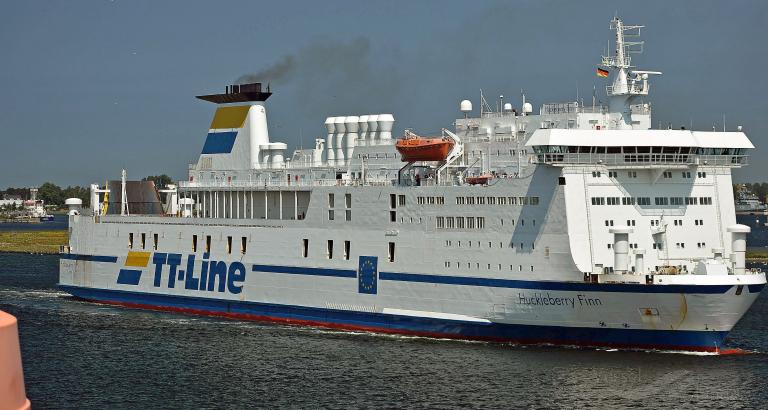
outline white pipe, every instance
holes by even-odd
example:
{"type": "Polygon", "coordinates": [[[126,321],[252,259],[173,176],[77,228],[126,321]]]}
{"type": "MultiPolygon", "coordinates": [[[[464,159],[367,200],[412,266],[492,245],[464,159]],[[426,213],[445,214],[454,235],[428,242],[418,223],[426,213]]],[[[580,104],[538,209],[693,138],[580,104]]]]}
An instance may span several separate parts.
{"type": "Polygon", "coordinates": [[[351,162],[353,151],[358,139],[359,119],[361,117],[355,116],[348,116],[345,120],[346,133],[345,142],[346,149],[345,156],[348,164],[351,162]]]}
{"type": "Polygon", "coordinates": [[[733,273],[737,275],[741,275],[745,273],[746,236],[752,229],[748,226],[739,224],[728,226],[727,231],[732,234],[732,253],[731,260],[733,267],[733,273]]]}
{"type": "Polygon", "coordinates": [[[344,150],[344,140],[346,132],[345,119],[347,117],[336,117],[335,121],[335,125],[336,135],[335,134],[336,141],[335,164],[333,165],[343,166],[345,161],[344,150]]]}
{"type": "Polygon", "coordinates": [[[335,123],[336,117],[328,117],[325,122],[328,134],[327,135],[326,150],[327,148],[326,163],[327,166],[331,166],[335,165],[334,137],[335,131],[335,123]]]}
{"type": "Polygon", "coordinates": [[[368,121],[369,115],[364,115],[359,117],[359,140],[358,144],[362,146],[367,146],[368,130],[368,121]]]}
{"type": "Polygon", "coordinates": [[[368,138],[367,136],[368,144],[366,145],[373,146],[378,145],[378,115],[369,115],[368,118],[368,138]]]}
{"type": "Polygon", "coordinates": [[[394,117],[390,114],[379,114],[378,117],[379,140],[379,144],[384,145],[390,145],[392,138],[392,132],[394,121],[394,117]]]}
{"type": "Polygon", "coordinates": [[[633,232],[632,228],[620,226],[609,229],[609,232],[614,235],[613,252],[614,250],[614,272],[619,273],[626,273],[628,269],[628,251],[629,247],[628,240],[628,235],[633,232]]]}

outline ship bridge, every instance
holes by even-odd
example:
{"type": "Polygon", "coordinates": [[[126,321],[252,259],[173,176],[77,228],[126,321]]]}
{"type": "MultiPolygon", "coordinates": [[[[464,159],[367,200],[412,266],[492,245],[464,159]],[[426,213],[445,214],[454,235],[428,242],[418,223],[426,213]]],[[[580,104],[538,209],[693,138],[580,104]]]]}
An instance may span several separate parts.
{"type": "Polygon", "coordinates": [[[532,148],[535,162],[557,166],[582,165],[601,165],[610,168],[684,168],[703,165],[712,166],[740,167],[747,164],[748,157],[747,150],[755,147],[743,132],[706,132],[682,130],[591,130],[539,129],[534,132],[526,145],[532,148]]]}

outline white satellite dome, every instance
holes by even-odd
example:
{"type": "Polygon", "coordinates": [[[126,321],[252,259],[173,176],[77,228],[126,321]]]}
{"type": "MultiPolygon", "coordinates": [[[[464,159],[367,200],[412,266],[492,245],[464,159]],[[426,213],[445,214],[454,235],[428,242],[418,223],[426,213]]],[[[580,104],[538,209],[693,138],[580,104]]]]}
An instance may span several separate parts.
{"type": "Polygon", "coordinates": [[[522,109],[523,113],[528,114],[532,113],[533,111],[532,105],[530,103],[526,102],[525,104],[524,102],[522,109]]]}
{"type": "Polygon", "coordinates": [[[503,107],[503,110],[506,112],[511,112],[513,108],[511,103],[505,103],[503,107]]]}
{"type": "Polygon", "coordinates": [[[472,102],[469,100],[462,100],[460,103],[460,111],[464,113],[468,113],[472,111],[472,102]]]}

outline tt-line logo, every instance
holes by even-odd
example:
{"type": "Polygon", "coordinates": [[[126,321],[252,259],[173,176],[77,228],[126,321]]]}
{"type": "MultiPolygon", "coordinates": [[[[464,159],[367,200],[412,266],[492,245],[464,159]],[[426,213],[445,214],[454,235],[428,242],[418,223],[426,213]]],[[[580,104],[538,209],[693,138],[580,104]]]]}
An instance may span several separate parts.
{"type": "Polygon", "coordinates": [[[242,284],[245,280],[246,274],[246,267],[240,262],[236,261],[228,264],[223,261],[208,260],[210,254],[204,253],[202,259],[200,272],[195,272],[195,265],[196,255],[192,254],[186,256],[186,263],[182,264],[183,254],[167,253],[136,252],[130,251],[126,259],[125,267],[120,270],[117,280],[117,284],[138,285],[143,271],[151,262],[154,266],[154,287],[162,287],[165,275],[165,285],[169,288],[183,287],[188,290],[212,292],[228,292],[234,294],[242,293],[242,284]]]}

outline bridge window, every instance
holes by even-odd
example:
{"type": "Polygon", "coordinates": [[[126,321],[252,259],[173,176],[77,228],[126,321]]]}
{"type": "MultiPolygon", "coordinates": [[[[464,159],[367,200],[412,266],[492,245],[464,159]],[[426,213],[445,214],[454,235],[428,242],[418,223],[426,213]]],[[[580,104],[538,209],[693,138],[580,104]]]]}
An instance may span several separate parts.
{"type": "Polygon", "coordinates": [[[193,235],[192,238],[192,252],[195,253],[197,252],[197,235],[193,235]]]}
{"type": "Polygon", "coordinates": [[[158,249],[158,243],[159,235],[156,233],[154,233],[153,236],[153,249],[156,250],[158,249]]]}
{"type": "Polygon", "coordinates": [[[308,256],[308,249],[309,239],[305,239],[307,238],[303,239],[302,240],[302,256],[305,258],[309,257],[308,256]]]}
{"type": "Polygon", "coordinates": [[[129,249],[132,249],[133,247],[133,233],[129,233],[128,245],[129,249]]]}
{"type": "Polygon", "coordinates": [[[230,254],[232,253],[232,238],[233,237],[229,236],[227,238],[227,253],[230,254]]]}
{"type": "Polygon", "coordinates": [[[345,193],[345,207],[347,208],[351,208],[352,204],[352,198],[351,194],[347,193],[346,195],[345,193]]]}
{"type": "Polygon", "coordinates": [[[327,240],[327,257],[328,259],[332,259],[333,257],[333,240],[327,240]]]}
{"type": "Polygon", "coordinates": [[[328,196],[328,207],[333,209],[335,201],[335,197],[333,193],[329,193],[328,196]]]}
{"type": "Polygon", "coordinates": [[[389,242],[388,245],[388,261],[390,262],[394,262],[395,260],[395,243],[393,242],[389,242]]]}
{"type": "Polygon", "coordinates": [[[146,248],[146,233],[141,233],[141,248],[144,249],[146,248]]]}
{"type": "Polygon", "coordinates": [[[205,251],[206,253],[210,253],[211,247],[211,237],[212,236],[208,235],[206,237],[205,251]]]}
{"type": "Polygon", "coordinates": [[[241,254],[246,254],[247,248],[247,237],[241,237],[241,245],[240,250],[241,254]]]}

